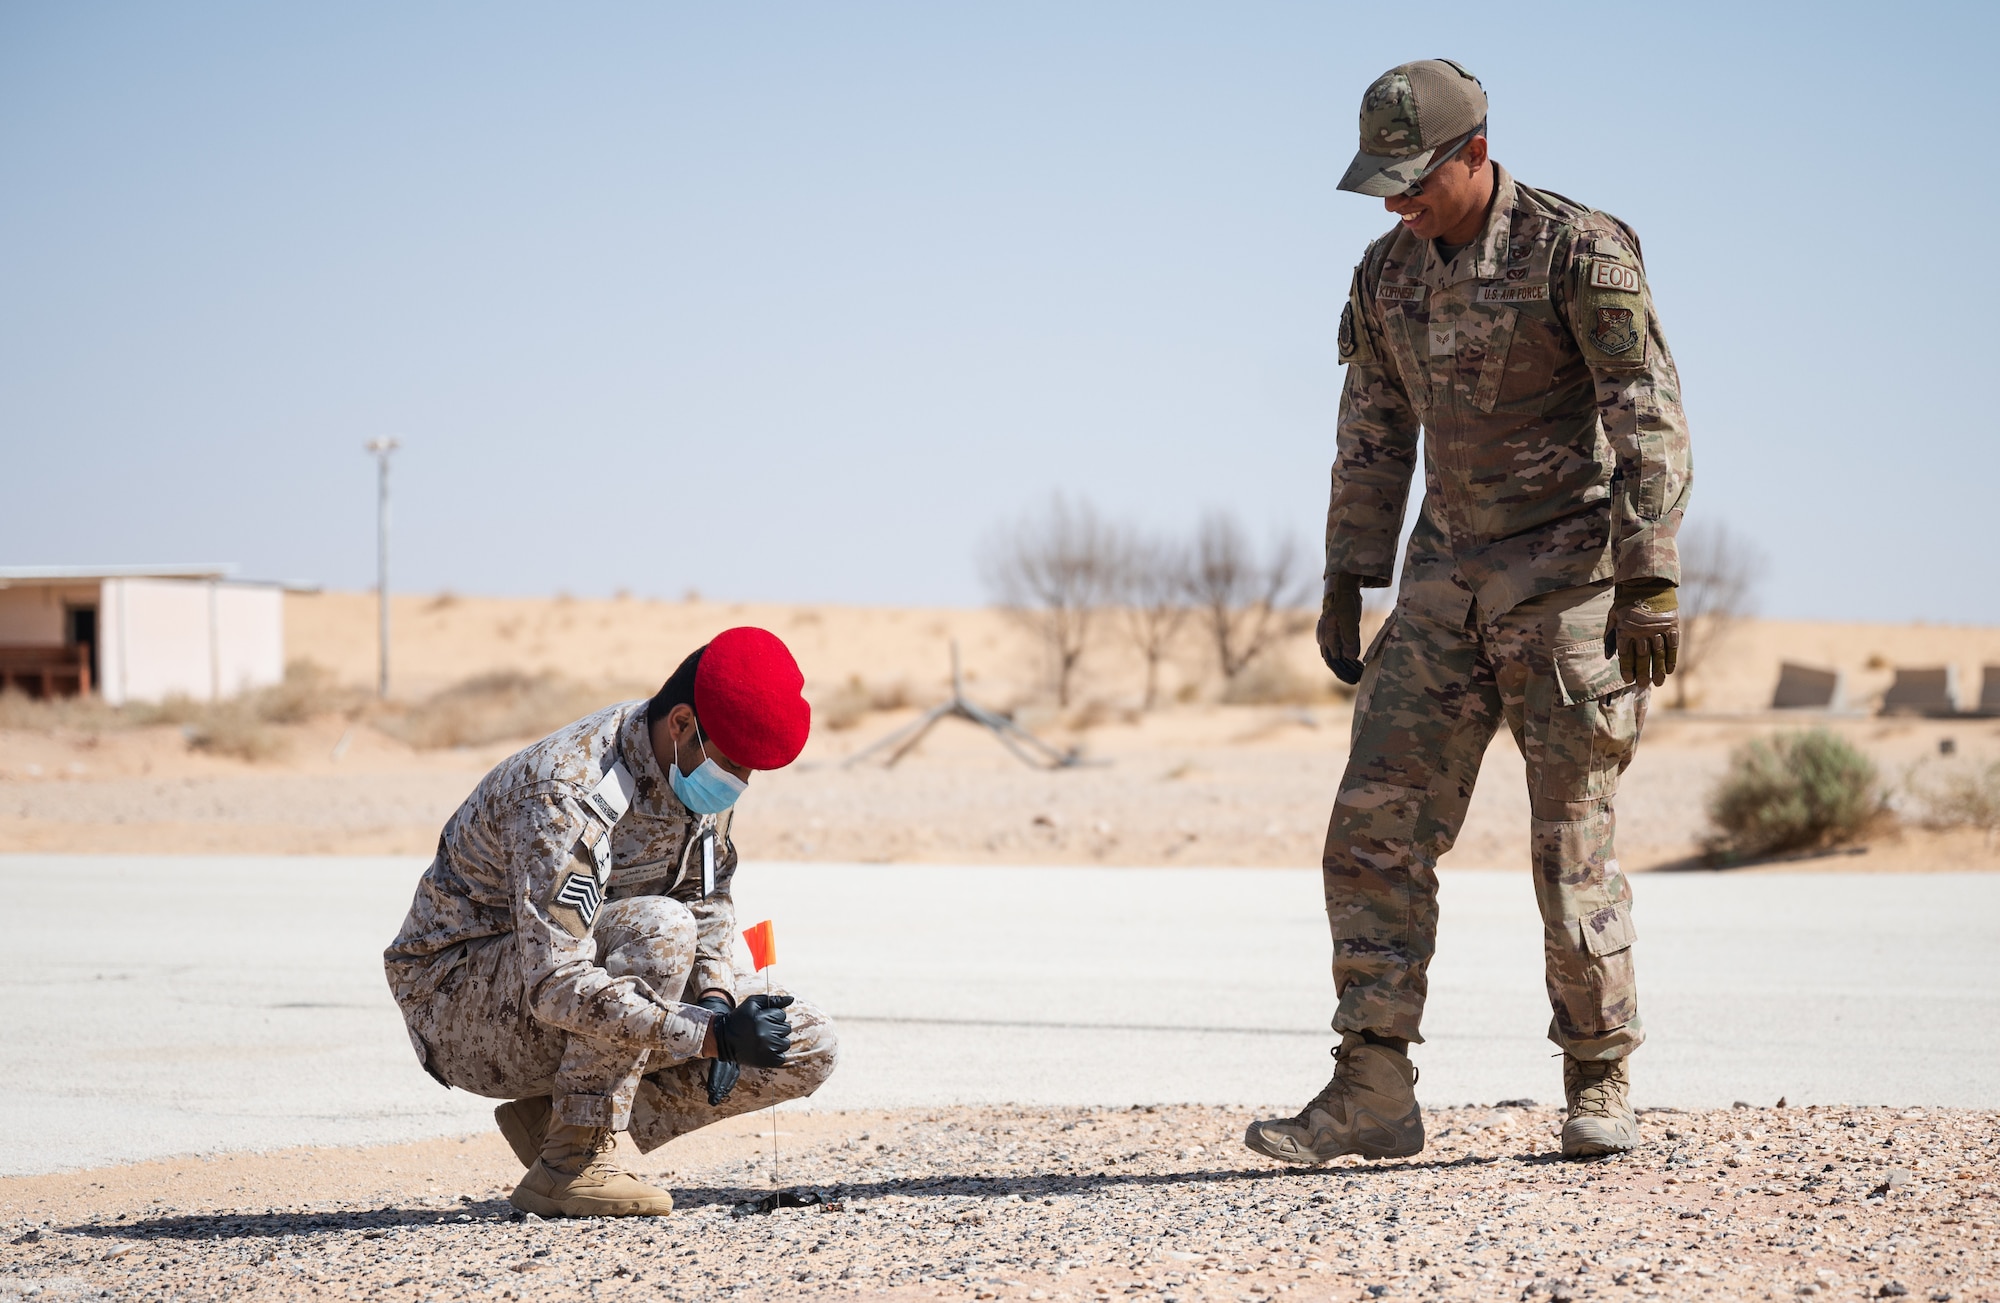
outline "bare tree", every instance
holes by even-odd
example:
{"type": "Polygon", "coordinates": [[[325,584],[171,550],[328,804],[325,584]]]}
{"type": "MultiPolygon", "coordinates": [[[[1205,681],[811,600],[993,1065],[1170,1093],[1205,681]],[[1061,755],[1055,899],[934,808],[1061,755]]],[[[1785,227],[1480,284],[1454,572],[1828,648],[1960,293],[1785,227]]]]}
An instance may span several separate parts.
{"type": "Polygon", "coordinates": [[[1239,523],[1228,513],[1214,512],[1203,518],[1197,534],[1191,575],[1194,600],[1201,613],[1225,680],[1230,682],[1273,643],[1309,625],[1298,609],[1305,596],[1306,581],[1298,576],[1299,554],[1292,538],[1278,537],[1267,558],[1258,559],[1239,523]]]}
{"type": "Polygon", "coordinates": [[[1046,651],[1059,705],[1068,707],[1076,670],[1091,640],[1093,629],[1106,604],[1116,597],[1124,550],[1119,531],[1103,520],[1088,501],[1072,503],[1058,493],[1042,511],[1032,512],[990,537],[983,551],[982,570],[986,583],[1005,608],[1037,636],[1046,651]]]}
{"type": "Polygon", "coordinates": [[[1184,545],[1161,538],[1134,538],[1126,550],[1119,591],[1126,632],[1144,660],[1145,674],[1142,710],[1152,710],[1157,702],[1159,667],[1192,612],[1190,605],[1193,587],[1189,555],[1184,545]]]}
{"type": "Polygon", "coordinates": [[[1757,576],[1764,566],[1763,554],[1752,544],[1732,532],[1726,524],[1699,522],[1680,535],[1682,577],[1678,593],[1682,630],[1677,672],[1675,676],[1675,709],[1688,709],[1688,676],[1707,663],[1748,611],[1757,576]]]}

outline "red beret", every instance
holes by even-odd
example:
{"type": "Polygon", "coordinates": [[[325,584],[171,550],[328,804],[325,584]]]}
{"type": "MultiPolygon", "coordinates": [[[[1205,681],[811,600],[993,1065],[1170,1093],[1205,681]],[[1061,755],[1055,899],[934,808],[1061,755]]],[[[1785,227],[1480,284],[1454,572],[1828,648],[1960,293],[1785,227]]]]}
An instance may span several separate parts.
{"type": "Polygon", "coordinates": [[[810,706],[802,696],[803,676],[787,646],[771,632],[757,627],[736,627],[720,633],[708,643],[697,666],[693,691],[695,710],[704,731],[728,759],[754,770],[783,768],[797,758],[807,741],[811,719],[810,706]]]}

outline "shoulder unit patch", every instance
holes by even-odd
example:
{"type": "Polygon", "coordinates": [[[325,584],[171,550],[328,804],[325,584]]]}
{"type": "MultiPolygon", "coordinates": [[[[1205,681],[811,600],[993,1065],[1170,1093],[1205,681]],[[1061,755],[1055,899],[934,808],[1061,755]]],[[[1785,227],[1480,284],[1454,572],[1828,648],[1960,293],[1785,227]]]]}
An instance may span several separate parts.
{"type": "Polygon", "coordinates": [[[1634,323],[1634,311],[1628,308],[1601,306],[1596,309],[1594,326],[1590,332],[1591,341],[1602,352],[1612,355],[1622,354],[1638,343],[1638,333],[1634,323]]]}
{"type": "Polygon", "coordinates": [[[1357,268],[1352,279],[1349,296],[1340,318],[1337,346],[1339,364],[1372,366],[1378,361],[1365,317],[1361,285],[1361,268],[1357,268]]]}

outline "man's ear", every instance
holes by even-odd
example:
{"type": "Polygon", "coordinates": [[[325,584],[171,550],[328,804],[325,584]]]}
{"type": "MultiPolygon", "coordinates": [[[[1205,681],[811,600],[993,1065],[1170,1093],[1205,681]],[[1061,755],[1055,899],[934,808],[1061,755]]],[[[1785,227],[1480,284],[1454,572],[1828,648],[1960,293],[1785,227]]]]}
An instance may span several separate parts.
{"type": "Polygon", "coordinates": [[[1482,134],[1470,140],[1461,154],[1470,172],[1476,173],[1488,160],[1487,138],[1482,134]]]}

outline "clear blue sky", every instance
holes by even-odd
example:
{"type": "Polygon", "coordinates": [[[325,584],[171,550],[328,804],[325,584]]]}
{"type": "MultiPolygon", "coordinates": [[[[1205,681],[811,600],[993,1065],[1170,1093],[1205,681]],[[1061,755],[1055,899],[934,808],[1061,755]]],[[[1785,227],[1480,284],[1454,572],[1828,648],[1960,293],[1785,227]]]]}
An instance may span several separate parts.
{"type": "Polygon", "coordinates": [[[1639,229],[1695,433],[1695,515],[1726,521],[1769,554],[1760,607],[1770,615],[2000,623],[1992,258],[1995,18],[1992,6],[1093,4],[68,4],[13,1],[0,15],[0,563],[237,559],[249,574],[362,588],[372,580],[373,476],[365,438],[400,436],[398,589],[679,596],[954,605],[982,601],[973,549],[991,525],[1063,488],[1153,527],[1182,527],[1212,505],[1318,546],[1340,378],[1333,338],[1349,268],[1387,219],[1376,201],[1338,193],[1362,88],[1387,65],[1442,53],[1470,65],[1489,88],[1494,154],[1521,178],[1617,213],[1639,229]]]}

